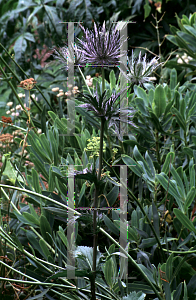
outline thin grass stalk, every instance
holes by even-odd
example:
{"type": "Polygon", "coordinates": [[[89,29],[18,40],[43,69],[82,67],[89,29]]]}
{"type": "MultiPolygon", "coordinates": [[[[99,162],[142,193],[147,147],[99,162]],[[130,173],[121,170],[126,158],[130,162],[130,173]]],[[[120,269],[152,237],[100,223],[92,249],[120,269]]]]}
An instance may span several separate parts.
{"type": "MultiPolygon", "coordinates": [[[[25,75],[29,80],[29,77],[26,73],[20,66],[12,57],[6,49],[7,48],[3,48],[5,47],[0,43],[0,45],[4,50],[7,54],[17,66],[25,75]]],[[[52,110],[54,109],[52,107],[42,92],[39,87],[35,84],[35,86],[42,96],[52,110]]],[[[13,71],[12,72],[13,74],[13,71]]]]}
{"type": "MultiPolygon", "coordinates": [[[[5,66],[6,66],[13,75],[17,80],[20,84],[20,82],[21,80],[19,78],[13,71],[6,62],[1,55],[0,58],[5,66]]],[[[38,108],[41,113],[42,110],[36,101],[32,96],[31,99],[36,107],[38,108]]]]}
{"type": "MultiPolygon", "coordinates": [[[[23,103],[19,97],[13,85],[9,80],[8,83],[10,86],[13,92],[17,98],[20,104],[25,112],[27,116],[28,118],[29,116],[29,115],[26,109],[25,108],[23,103]]],[[[32,120],[30,120],[30,122],[32,126],[35,133],[37,134],[37,131],[34,124],[32,120]]],[[[7,78],[7,76],[2,67],[0,65],[0,69],[5,78],[7,78]]]]}

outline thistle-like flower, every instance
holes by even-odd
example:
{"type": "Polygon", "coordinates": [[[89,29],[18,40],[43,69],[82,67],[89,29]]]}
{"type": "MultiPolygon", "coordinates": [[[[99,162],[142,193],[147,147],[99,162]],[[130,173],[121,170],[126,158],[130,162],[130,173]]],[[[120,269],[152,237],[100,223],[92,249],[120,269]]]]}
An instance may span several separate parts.
{"type": "Polygon", "coordinates": [[[124,74],[126,73],[121,69],[120,69],[122,73],[126,78],[127,80],[133,84],[137,84],[142,85],[146,82],[149,82],[157,79],[154,77],[150,77],[150,75],[163,63],[158,63],[158,59],[154,58],[149,62],[147,62],[146,55],[146,53],[142,60],[141,53],[140,51],[139,56],[137,60],[132,50],[132,55],[131,59],[128,59],[128,74],[124,74]]]}
{"type": "Polygon", "coordinates": [[[74,66],[80,66],[85,65],[84,53],[80,51],[79,50],[76,44],[71,43],[68,47],[66,46],[58,49],[57,51],[55,48],[53,56],[58,59],[60,63],[62,63],[65,67],[67,70],[69,67],[69,63],[74,64],[74,66]]]}
{"type": "Polygon", "coordinates": [[[117,30],[117,26],[115,27],[111,26],[107,32],[105,25],[105,20],[102,27],[102,28],[94,23],[94,29],[90,30],[85,28],[80,25],[80,26],[84,32],[84,36],[83,40],[78,39],[79,43],[79,47],[78,51],[82,54],[83,53],[86,63],[96,66],[113,65],[118,65],[120,57],[126,54],[126,51],[120,54],[120,49],[124,42],[123,37],[120,38],[119,30],[117,30]]]}
{"type": "Polygon", "coordinates": [[[120,100],[120,95],[124,93],[126,94],[127,88],[126,88],[122,90],[118,93],[114,92],[109,98],[107,98],[106,91],[100,96],[98,95],[97,86],[96,87],[96,91],[93,96],[86,94],[79,93],[81,98],[85,98],[85,103],[78,106],[84,108],[88,111],[93,111],[97,117],[101,117],[105,119],[105,121],[108,121],[108,127],[109,129],[112,125],[113,126],[115,127],[115,131],[118,136],[119,140],[120,138],[119,126],[119,122],[125,122],[133,126],[133,127],[137,127],[133,122],[120,120],[119,117],[120,112],[124,114],[128,113],[128,117],[132,117],[135,110],[129,107],[127,108],[122,109],[119,108],[120,100]]]}

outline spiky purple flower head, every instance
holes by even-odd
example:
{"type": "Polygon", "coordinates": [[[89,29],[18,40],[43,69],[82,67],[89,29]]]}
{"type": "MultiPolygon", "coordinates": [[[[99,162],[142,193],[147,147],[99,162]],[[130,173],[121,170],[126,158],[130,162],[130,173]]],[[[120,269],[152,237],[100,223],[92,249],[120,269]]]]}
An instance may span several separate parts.
{"type": "Polygon", "coordinates": [[[108,123],[108,129],[113,126],[115,127],[115,131],[118,136],[119,139],[121,139],[119,128],[120,121],[125,122],[129,124],[134,127],[138,127],[130,120],[126,121],[119,120],[119,114],[122,113],[126,115],[128,112],[128,118],[132,118],[135,111],[135,110],[129,107],[122,109],[119,108],[120,102],[120,95],[121,95],[125,96],[126,94],[127,88],[121,90],[120,92],[116,93],[116,91],[108,98],[106,94],[106,89],[104,92],[100,97],[98,94],[97,85],[96,88],[96,92],[92,96],[88,94],[83,94],[79,92],[79,99],[85,99],[85,103],[84,104],[80,104],[79,107],[83,107],[84,108],[88,111],[90,111],[94,112],[95,116],[104,118],[108,123]]]}
{"type": "Polygon", "coordinates": [[[120,53],[120,49],[125,41],[124,37],[120,37],[120,33],[118,29],[117,30],[118,25],[114,26],[110,26],[109,30],[106,30],[105,21],[104,22],[102,28],[95,23],[94,22],[94,27],[92,30],[86,29],[83,26],[79,25],[84,32],[84,36],[82,40],[78,39],[79,43],[79,47],[78,51],[84,55],[85,62],[92,65],[97,66],[105,66],[103,65],[109,66],[118,65],[120,61],[119,62],[120,57],[126,54],[126,51],[120,53]]]}
{"type": "Polygon", "coordinates": [[[65,46],[58,49],[60,50],[54,50],[54,52],[53,56],[58,59],[61,64],[62,62],[62,66],[67,69],[69,68],[69,63],[74,64],[74,66],[80,66],[85,65],[84,53],[80,51],[79,50],[76,44],[71,43],[68,48],[67,46],[65,46]]]}

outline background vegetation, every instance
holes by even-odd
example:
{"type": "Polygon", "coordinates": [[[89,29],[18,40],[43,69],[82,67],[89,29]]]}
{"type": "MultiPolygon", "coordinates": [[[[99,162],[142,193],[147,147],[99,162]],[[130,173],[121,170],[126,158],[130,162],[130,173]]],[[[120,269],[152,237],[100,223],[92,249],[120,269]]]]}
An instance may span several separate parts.
{"type": "MultiPolygon", "coordinates": [[[[127,247],[121,255],[121,269],[119,273],[119,216],[116,210],[107,211],[101,210],[98,223],[98,241],[99,247],[96,278],[96,299],[185,299],[195,299],[196,292],[195,235],[195,221],[196,106],[195,85],[196,47],[196,8],[195,1],[131,1],[47,0],[5,1],[1,0],[0,5],[0,101],[1,133],[0,137],[1,169],[1,182],[0,273],[1,287],[0,294],[2,299],[91,299],[92,264],[93,248],[92,212],[77,211],[75,215],[76,261],[76,275],[79,279],[67,279],[67,252],[70,246],[67,240],[67,194],[68,188],[67,165],[73,164],[78,174],[75,178],[75,208],[92,206],[95,178],[91,172],[86,175],[78,173],[93,163],[98,167],[97,150],[97,139],[100,135],[100,120],[84,110],[77,108],[75,128],[77,135],[65,137],[67,129],[67,72],[51,55],[56,48],[64,46],[67,41],[67,26],[63,22],[83,22],[84,27],[92,28],[94,20],[99,23],[124,20],[136,22],[128,25],[128,41],[129,57],[135,48],[135,55],[147,53],[148,60],[158,54],[163,65],[156,72],[156,81],[145,84],[141,87],[136,85],[129,89],[128,102],[136,110],[133,121],[139,128],[132,128],[128,135],[124,137],[122,142],[115,137],[112,129],[105,133],[104,140],[106,147],[103,166],[100,207],[119,207],[119,192],[120,170],[117,164],[128,165],[128,234],[127,247]],[[20,81],[33,77],[37,82],[30,94],[31,98],[30,112],[24,108],[29,104],[29,92],[19,87],[20,81]],[[128,257],[128,275],[131,279],[123,280],[123,260],[128,257]],[[30,113],[31,125],[26,125],[30,113]],[[64,94],[59,97],[60,89],[64,94]]],[[[119,72],[117,68],[112,71],[108,69],[106,73],[106,88],[118,90],[119,72]]],[[[91,75],[92,80],[91,92],[98,82],[101,89],[101,69],[87,67],[83,69],[84,76],[91,75]]],[[[81,92],[87,92],[86,86],[80,73],[75,71],[75,84],[81,92]]],[[[76,25],[75,37],[82,38],[82,32],[76,25]]],[[[76,105],[80,103],[75,96],[76,105]]]]}

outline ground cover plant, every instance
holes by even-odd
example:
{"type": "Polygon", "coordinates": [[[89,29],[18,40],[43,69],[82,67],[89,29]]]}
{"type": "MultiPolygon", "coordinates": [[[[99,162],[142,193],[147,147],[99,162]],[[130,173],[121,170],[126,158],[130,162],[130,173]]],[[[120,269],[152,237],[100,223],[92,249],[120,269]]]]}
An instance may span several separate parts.
{"type": "MultiPolygon", "coordinates": [[[[196,113],[195,59],[196,13],[178,18],[178,27],[172,27],[167,39],[176,45],[178,56],[174,58],[170,55],[164,63],[158,55],[149,59],[141,53],[133,52],[129,54],[127,69],[119,62],[127,54],[119,49],[127,40],[119,35],[119,24],[95,23],[90,30],[87,24],[78,25],[76,44],[60,45],[51,51],[50,62],[45,68],[46,73],[38,72],[35,77],[26,71],[16,54],[15,58],[1,43],[4,53],[1,57],[2,92],[7,87],[14,100],[7,102],[7,115],[1,117],[1,170],[0,197],[1,201],[0,252],[1,299],[113,299],[119,300],[146,299],[196,299],[195,238],[196,231],[195,210],[196,113]],[[73,103],[75,107],[74,134],[67,134],[71,123],[70,108],[73,103]],[[75,83],[67,85],[69,68],[74,65],[75,83]],[[68,276],[73,259],[75,259],[74,278],[68,276]],[[127,181],[122,180],[121,165],[126,167],[127,181]],[[164,81],[162,76],[157,83],[157,72],[160,76],[168,72],[168,80],[164,81]],[[118,235],[126,241],[122,248],[118,235]],[[126,123],[128,132],[123,135],[123,130],[126,123]],[[125,188],[127,196],[122,194],[121,188],[125,188]],[[127,118],[124,124],[122,116],[127,118]]],[[[55,9],[46,7],[46,13],[55,15],[55,9]]],[[[52,26],[52,30],[61,31],[52,26]]]]}

